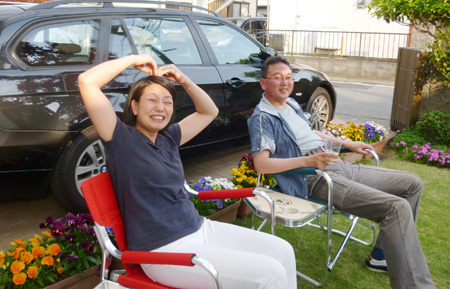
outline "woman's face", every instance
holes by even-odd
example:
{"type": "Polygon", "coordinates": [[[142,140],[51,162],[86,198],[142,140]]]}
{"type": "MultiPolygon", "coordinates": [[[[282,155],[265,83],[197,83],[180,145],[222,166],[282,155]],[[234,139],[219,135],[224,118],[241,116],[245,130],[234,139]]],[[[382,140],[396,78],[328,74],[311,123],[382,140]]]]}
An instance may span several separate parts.
{"type": "Polygon", "coordinates": [[[172,116],[174,107],[172,96],[169,91],[159,84],[151,84],[145,88],[139,102],[132,100],[132,107],[133,113],[136,117],[136,128],[148,136],[154,141],[158,132],[167,126],[172,116]],[[150,137],[154,134],[154,138],[150,137]]]}

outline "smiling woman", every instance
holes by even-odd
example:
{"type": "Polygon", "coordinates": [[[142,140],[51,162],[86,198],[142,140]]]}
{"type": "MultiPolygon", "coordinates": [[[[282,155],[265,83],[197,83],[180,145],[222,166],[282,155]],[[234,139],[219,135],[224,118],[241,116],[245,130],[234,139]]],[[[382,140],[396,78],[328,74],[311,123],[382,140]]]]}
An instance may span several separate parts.
{"type": "MultiPolygon", "coordinates": [[[[273,236],[227,224],[209,220],[199,214],[194,205],[183,191],[184,173],[179,152],[179,147],[194,137],[218,116],[218,109],[208,94],[194,83],[174,65],[158,67],[150,55],[131,55],[97,65],[79,76],[79,85],[85,106],[104,145],[108,161],[107,165],[110,178],[127,233],[128,248],[133,251],[152,251],[177,253],[184,252],[194,252],[221,270],[223,289],[246,287],[296,289],[295,258],[292,247],[286,242],[273,236]],[[139,81],[131,90],[125,109],[125,123],[117,118],[112,106],[101,88],[129,67],[134,67],[151,75],[139,81]],[[189,96],[195,107],[195,112],[176,123],[169,125],[169,121],[173,114],[173,102],[176,94],[170,92],[173,88],[170,80],[180,84],[189,96]],[[235,262],[225,261],[231,255],[235,262]],[[249,275],[248,268],[253,268],[253,272],[249,275]],[[240,264],[241,269],[236,269],[236,264],[240,264]],[[253,245],[258,238],[258,246],[253,245]]],[[[155,281],[167,286],[199,289],[208,287],[209,277],[200,271],[189,268],[177,268],[147,264],[140,265],[146,275],[155,281]]]]}

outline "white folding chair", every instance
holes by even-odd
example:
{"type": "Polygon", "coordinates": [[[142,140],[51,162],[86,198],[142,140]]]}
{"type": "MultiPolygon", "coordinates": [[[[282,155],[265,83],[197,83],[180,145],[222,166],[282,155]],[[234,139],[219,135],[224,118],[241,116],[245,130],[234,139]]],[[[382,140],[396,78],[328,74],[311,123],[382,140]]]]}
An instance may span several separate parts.
{"type": "MultiPolygon", "coordinates": [[[[261,230],[268,221],[271,221],[271,233],[275,235],[275,225],[278,224],[288,227],[296,228],[306,226],[306,225],[319,228],[326,234],[326,266],[322,280],[318,281],[297,270],[297,275],[316,286],[323,286],[329,280],[329,275],[349,240],[352,240],[367,246],[374,244],[376,236],[377,227],[376,223],[372,223],[368,226],[372,233],[373,239],[369,242],[353,237],[352,234],[360,218],[347,213],[341,212],[331,205],[333,202],[333,184],[331,179],[328,174],[315,168],[310,167],[308,168],[301,168],[283,172],[280,174],[301,175],[318,175],[326,180],[328,187],[328,202],[325,203],[311,198],[305,199],[294,197],[268,187],[260,187],[261,174],[259,175],[257,187],[259,191],[264,191],[273,201],[275,208],[271,209],[266,200],[259,197],[244,198],[244,202],[249,206],[253,213],[252,220],[252,228],[254,228],[254,216],[264,219],[262,223],[257,230],[261,230]],[[338,230],[332,228],[333,218],[333,214],[341,214],[352,222],[346,232],[338,230]],[[332,233],[338,234],[344,237],[336,253],[332,257],[332,233]],[[322,215],[327,215],[327,223],[325,227],[320,219],[322,215]]],[[[377,166],[379,166],[379,157],[373,150],[367,150],[373,155],[377,166]]]]}

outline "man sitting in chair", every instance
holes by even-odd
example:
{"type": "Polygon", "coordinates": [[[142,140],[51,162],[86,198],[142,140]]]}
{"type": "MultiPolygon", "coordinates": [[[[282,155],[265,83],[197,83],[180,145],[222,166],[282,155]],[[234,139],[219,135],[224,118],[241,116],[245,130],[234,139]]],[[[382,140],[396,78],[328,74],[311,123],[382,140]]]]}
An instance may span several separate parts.
{"type": "MultiPolygon", "coordinates": [[[[423,186],[422,180],[411,173],[349,163],[340,160],[336,152],[323,152],[324,141],[333,137],[312,129],[308,120],[297,102],[289,97],[293,90],[293,75],[289,62],[283,57],[275,56],[269,58],[263,63],[260,84],[265,93],[248,122],[255,167],[259,173],[277,173],[300,167],[315,167],[328,173],[333,181],[334,206],[343,211],[380,223],[380,231],[375,245],[365,261],[366,265],[371,271],[388,272],[392,288],[435,288],[421,248],[416,229],[420,198],[423,186]]],[[[327,186],[325,181],[318,176],[276,175],[279,188],[285,193],[304,198],[312,197],[319,200],[327,201],[327,186]],[[314,187],[313,191],[308,193],[308,187],[314,187]]],[[[373,149],[371,145],[361,142],[343,141],[342,146],[359,153],[368,154],[364,149],[373,149]]]]}

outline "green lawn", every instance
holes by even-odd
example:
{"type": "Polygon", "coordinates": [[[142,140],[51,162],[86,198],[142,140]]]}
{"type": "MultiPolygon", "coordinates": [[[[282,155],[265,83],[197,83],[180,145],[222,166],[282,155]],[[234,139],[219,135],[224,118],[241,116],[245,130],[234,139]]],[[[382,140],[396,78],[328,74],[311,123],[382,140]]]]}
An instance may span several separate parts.
{"type": "MultiPolygon", "coordinates": [[[[414,173],[421,177],[424,182],[424,189],[422,197],[418,223],[418,233],[431,274],[437,288],[450,288],[450,208],[445,207],[450,205],[450,170],[420,165],[397,159],[391,151],[382,152],[392,156],[381,163],[382,167],[407,171],[414,173]]],[[[374,273],[365,268],[364,260],[372,248],[350,241],[341,256],[330,275],[330,278],[325,288],[358,288],[371,289],[390,288],[389,280],[387,274],[374,273]]],[[[294,247],[297,260],[297,269],[316,279],[320,279],[323,274],[325,259],[324,249],[325,235],[317,229],[308,226],[304,228],[292,229],[277,225],[276,230],[277,235],[289,241],[294,247]]],[[[369,240],[370,235],[368,230],[360,225],[355,234],[369,240]]],[[[317,288],[298,277],[298,288],[317,288]]],[[[238,225],[250,227],[251,217],[249,216],[244,219],[235,221],[238,225]]],[[[345,219],[339,216],[332,225],[338,227],[349,222],[345,219]]],[[[333,235],[334,252],[342,239],[338,236],[333,235]]],[[[268,232],[268,225],[264,230],[268,232]]]]}

